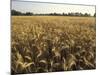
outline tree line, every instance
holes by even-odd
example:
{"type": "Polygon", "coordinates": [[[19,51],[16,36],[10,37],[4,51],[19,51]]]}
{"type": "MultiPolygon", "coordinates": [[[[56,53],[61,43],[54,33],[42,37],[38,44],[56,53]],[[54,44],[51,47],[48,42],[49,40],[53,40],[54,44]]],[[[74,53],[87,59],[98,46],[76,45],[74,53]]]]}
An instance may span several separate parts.
{"type": "MultiPolygon", "coordinates": [[[[23,13],[19,11],[13,10],[11,10],[11,15],[14,16],[39,16],[37,15],[44,16],[83,16],[88,17],[92,15],[87,13],[82,14],[84,13],[74,12],[76,13],[73,12],[69,13],[71,12],[67,13],[55,13],[43,14],[35,14],[31,12],[27,12],[23,13]]],[[[95,12],[93,16],[96,17],[96,13],[95,12]]]]}

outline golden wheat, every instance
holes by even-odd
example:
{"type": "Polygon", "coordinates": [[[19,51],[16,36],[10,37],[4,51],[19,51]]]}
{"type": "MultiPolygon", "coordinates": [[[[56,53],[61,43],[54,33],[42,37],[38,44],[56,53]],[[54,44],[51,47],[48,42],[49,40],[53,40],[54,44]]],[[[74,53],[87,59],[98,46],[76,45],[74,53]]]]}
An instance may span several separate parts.
{"type": "Polygon", "coordinates": [[[11,69],[13,74],[21,73],[25,73],[48,72],[59,71],[74,70],[93,69],[97,68],[96,67],[96,61],[95,63],[96,57],[96,39],[95,18],[93,17],[77,17],[51,16],[12,16],[12,31],[11,29],[12,37],[11,43],[12,49],[11,55],[12,53],[12,63],[11,65],[12,69],[11,69]]]}

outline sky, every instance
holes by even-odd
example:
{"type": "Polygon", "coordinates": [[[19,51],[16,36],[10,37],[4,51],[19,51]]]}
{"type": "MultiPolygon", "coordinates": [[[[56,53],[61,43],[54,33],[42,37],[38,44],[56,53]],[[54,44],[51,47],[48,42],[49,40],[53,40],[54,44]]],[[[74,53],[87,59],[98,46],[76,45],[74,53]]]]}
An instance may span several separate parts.
{"type": "Polygon", "coordinates": [[[89,6],[83,5],[72,5],[65,3],[67,4],[57,4],[47,3],[43,3],[31,1],[12,1],[12,9],[14,9],[18,11],[25,12],[31,12],[37,14],[52,13],[61,13],[76,12],[80,12],[84,14],[84,13],[88,13],[92,15],[94,15],[95,11],[95,6],[91,6],[87,5],[89,6]]]}

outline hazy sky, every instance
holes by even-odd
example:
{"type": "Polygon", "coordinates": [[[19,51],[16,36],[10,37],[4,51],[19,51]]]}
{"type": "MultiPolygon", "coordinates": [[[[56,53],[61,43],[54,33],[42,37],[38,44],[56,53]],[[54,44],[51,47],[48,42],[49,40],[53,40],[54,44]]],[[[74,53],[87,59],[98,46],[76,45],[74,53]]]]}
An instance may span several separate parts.
{"type": "Polygon", "coordinates": [[[34,2],[22,1],[12,1],[12,9],[14,9],[18,11],[25,12],[41,13],[55,13],[53,12],[60,13],[64,13],[62,12],[66,13],[71,12],[75,12],[88,13],[92,15],[95,13],[95,6],[90,6],[76,5],[61,4],[57,4],[45,3],[38,3],[34,2]]]}

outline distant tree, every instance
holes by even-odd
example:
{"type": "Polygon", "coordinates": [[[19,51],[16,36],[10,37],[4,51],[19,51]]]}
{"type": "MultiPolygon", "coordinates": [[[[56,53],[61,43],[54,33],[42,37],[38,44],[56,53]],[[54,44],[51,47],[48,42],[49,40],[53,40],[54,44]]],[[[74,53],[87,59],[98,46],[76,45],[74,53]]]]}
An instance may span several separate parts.
{"type": "Polygon", "coordinates": [[[65,13],[63,11],[62,15],[65,16],[65,13]]]}
{"type": "Polygon", "coordinates": [[[56,13],[52,14],[56,16],[58,14],[56,13]]]}
{"type": "MultiPolygon", "coordinates": [[[[27,12],[23,13],[19,11],[13,10],[11,10],[11,15],[24,15],[28,16],[37,15],[35,16],[39,15],[38,16],[42,15],[45,16],[45,15],[50,16],[86,16],[84,17],[92,16],[90,14],[86,13],[85,14],[78,12],[72,12],[64,13],[66,12],[60,13],[55,13],[57,12],[52,13],[48,13],[47,15],[47,13],[41,14],[42,13],[38,14],[34,14],[31,12],[27,12]]],[[[96,12],[93,16],[95,17],[96,16],[96,12]]]]}
{"type": "Polygon", "coordinates": [[[96,13],[94,13],[94,17],[96,17],[96,13]]]}
{"type": "Polygon", "coordinates": [[[86,13],[83,15],[87,17],[92,15],[89,15],[91,14],[86,13]]]}
{"type": "Polygon", "coordinates": [[[31,12],[26,12],[25,15],[26,15],[30,16],[34,14],[31,12]]]}
{"type": "Polygon", "coordinates": [[[90,14],[86,13],[84,14],[77,12],[76,13],[72,12],[70,14],[70,12],[66,15],[69,16],[86,16],[84,17],[92,16],[90,14]]]}
{"type": "Polygon", "coordinates": [[[71,16],[71,13],[66,14],[69,16],[71,16]]]}
{"type": "Polygon", "coordinates": [[[84,16],[84,14],[80,13],[79,12],[80,16],[84,16]]]}
{"type": "Polygon", "coordinates": [[[11,11],[11,15],[22,15],[22,13],[20,11],[12,10],[11,11]]]}

